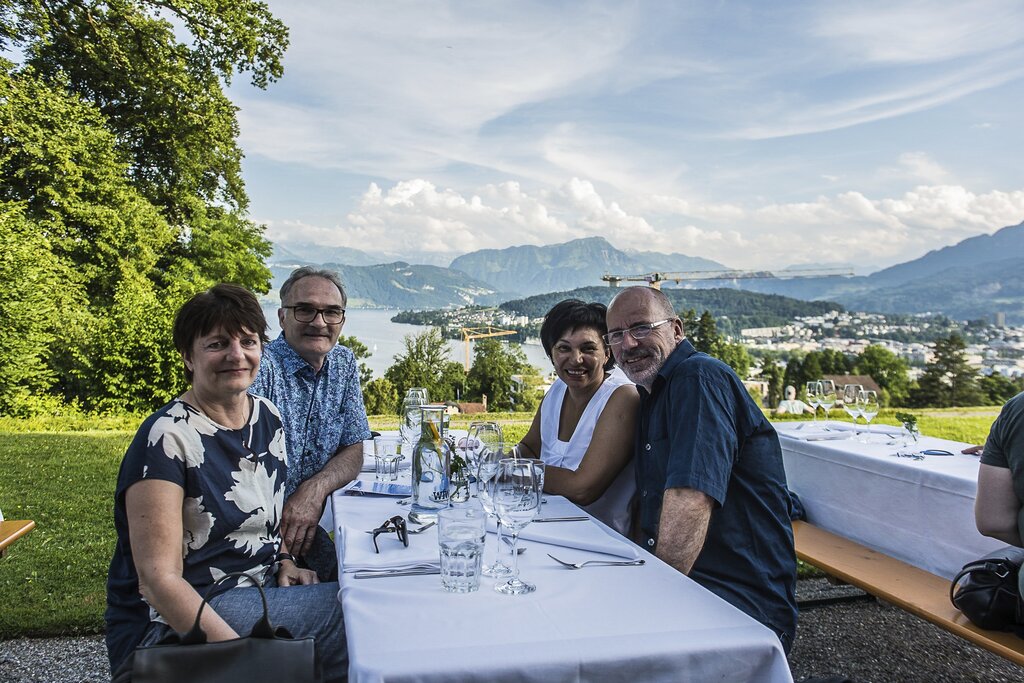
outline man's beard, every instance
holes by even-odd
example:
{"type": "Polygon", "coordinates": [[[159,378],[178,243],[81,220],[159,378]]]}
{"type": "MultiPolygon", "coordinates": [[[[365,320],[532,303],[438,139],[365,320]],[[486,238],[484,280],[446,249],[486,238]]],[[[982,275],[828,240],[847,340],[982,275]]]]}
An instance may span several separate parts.
{"type": "Polygon", "coordinates": [[[661,368],[663,361],[657,349],[643,349],[637,348],[629,352],[621,358],[616,359],[626,376],[634,383],[649,389],[661,368]],[[632,366],[628,361],[642,359],[632,366]]]}

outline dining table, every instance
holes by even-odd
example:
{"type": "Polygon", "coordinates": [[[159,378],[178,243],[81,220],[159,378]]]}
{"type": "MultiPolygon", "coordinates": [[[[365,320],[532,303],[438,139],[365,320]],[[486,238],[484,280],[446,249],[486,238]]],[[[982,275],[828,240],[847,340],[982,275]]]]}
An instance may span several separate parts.
{"type": "Polygon", "coordinates": [[[949,580],[966,564],[1006,544],[981,535],[975,527],[974,511],[980,456],[961,453],[969,444],[922,435],[915,441],[900,428],[875,424],[870,431],[847,422],[831,421],[774,422],[780,438],[788,486],[799,497],[809,523],[949,580]]]}
{"type": "MultiPolygon", "coordinates": [[[[357,483],[335,492],[332,497],[332,522],[340,566],[339,591],[346,627],[350,679],[353,683],[461,681],[515,682],[664,681],[709,681],[791,683],[792,678],[784,652],[775,633],[595,519],[563,497],[545,494],[537,519],[573,521],[532,522],[520,533],[518,562],[521,578],[537,586],[535,593],[504,596],[493,589],[498,579],[483,578],[478,591],[458,594],[444,591],[438,574],[392,575],[388,567],[436,567],[439,560],[436,526],[409,536],[409,546],[404,548],[394,533],[378,537],[379,553],[375,553],[370,532],[392,516],[408,514],[407,498],[372,494],[374,472],[364,470],[357,483]],[[644,560],[644,565],[565,568],[549,556],[573,563],[597,559],[615,561],[644,560]]],[[[511,562],[506,544],[499,544],[494,533],[486,534],[485,559],[491,562],[501,545],[505,562],[511,562]]],[[[396,484],[409,486],[409,470],[406,462],[396,484]]]]}

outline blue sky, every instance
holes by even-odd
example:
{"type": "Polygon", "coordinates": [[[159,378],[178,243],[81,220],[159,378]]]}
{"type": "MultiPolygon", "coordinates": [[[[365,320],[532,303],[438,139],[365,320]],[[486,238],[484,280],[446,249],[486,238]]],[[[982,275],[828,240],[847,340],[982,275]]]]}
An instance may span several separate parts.
{"type": "Polygon", "coordinates": [[[842,261],[869,272],[1024,220],[1024,134],[1019,123],[1024,104],[1024,4],[1016,0],[840,2],[348,2],[272,0],[267,4],[292,30],[283,79],[261,92],[239,78],[230,91],[239,111],[252,218],[265,224],[271,240],[357,248],[385,256],[443,265],[466,251],[603,236],[618,247],[686,253],[744,269],[842,261]]]}

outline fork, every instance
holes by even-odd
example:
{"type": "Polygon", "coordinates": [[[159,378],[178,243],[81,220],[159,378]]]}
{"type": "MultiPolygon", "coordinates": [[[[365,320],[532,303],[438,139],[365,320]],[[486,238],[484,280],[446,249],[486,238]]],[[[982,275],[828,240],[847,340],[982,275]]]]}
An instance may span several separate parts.
{"type": "Polygon", "coordinates": [[[565,567],[569,569],[580,569],[589,565],[594,566],[640,566],[645,564],[645,559],[637,559],[629,561],[617,561],[591,560],[579,563],[570,563],[559,559],[548,553],[549,557],[565,567]]]}

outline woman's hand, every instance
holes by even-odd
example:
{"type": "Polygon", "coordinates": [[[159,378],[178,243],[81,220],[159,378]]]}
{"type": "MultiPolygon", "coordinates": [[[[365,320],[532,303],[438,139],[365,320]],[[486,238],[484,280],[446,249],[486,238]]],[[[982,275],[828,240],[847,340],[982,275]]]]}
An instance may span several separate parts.
{"type": "Polygon", "coordinates": [[[294,563],[289,560],[283,560],[280,565],[277,575],[277,583],[279,587],[285,587],[297,585],[310,585],[319,583],[318,577],[315,571],[308,569],[304,569],[297,567],[294,563]]]}

